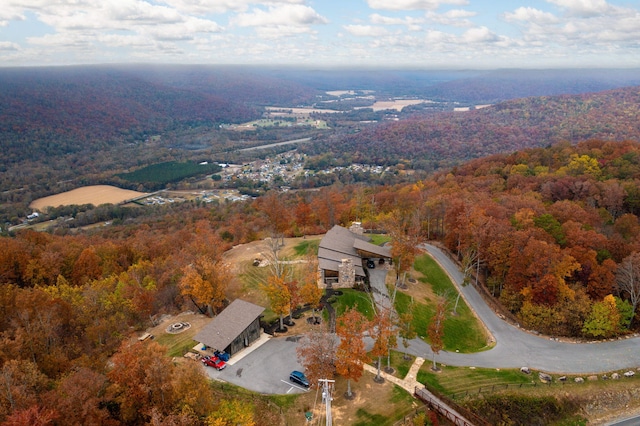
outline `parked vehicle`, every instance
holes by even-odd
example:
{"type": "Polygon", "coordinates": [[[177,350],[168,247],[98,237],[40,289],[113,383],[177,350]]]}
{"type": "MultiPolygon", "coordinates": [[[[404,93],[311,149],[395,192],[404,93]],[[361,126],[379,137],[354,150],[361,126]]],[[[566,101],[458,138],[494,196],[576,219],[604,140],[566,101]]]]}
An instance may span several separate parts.
{"type": "Polygon", "coordinates": [[[309,382],[305,375],[301,372],[295,370],[290,373],[289,380],[292,382],[307,388],[310,386],[309,382]]]}
{"type": "Polygon", "coordinates": [[[206,356],[201,359],[201,360],[204,365],[212,367],[218,369],[216,370],[221,370],[225,368],[226,367],[226,363],[224,361],[217,357],[206,356]]]}
{"type": "Polygon", "coordinates": [[[229,360],[230,356],[229,354],[223,351],[217,351],[217,349],[214,353],[214,355],[223,361],[227,362],[229,360]]]}
{"type": "Polygon", "coordinates": [[[220,371],[226,368],[226,362],[219,358],[213,358],[213,367],[220,371]]]}
{"type": "Polygon", "coordinates": [[[367,268],[371,269],[375,269],[375,262],[373,260],[369,259],[366,263],[367,268]]]}

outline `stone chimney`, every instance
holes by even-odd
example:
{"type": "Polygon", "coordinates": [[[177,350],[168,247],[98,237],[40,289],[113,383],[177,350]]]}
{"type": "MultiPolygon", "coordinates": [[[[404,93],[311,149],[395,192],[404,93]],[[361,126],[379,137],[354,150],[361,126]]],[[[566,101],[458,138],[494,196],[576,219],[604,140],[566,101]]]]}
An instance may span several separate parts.
{"type": "Polygon", "coordinates": [[[349,229],[352,233],[360,235],[363,235],[364,231],[362,227],[362,226],[361,222],[352,222],[352,223],[349,229]]]}
{"type": "Polygon", "coordinates": [[[339,278],[338,283],[338,287],[343,288],[353,288],[355,284],[355,270],[352,259],[346,258],[341,260],[341,263],[338,267],[339,278]]]}

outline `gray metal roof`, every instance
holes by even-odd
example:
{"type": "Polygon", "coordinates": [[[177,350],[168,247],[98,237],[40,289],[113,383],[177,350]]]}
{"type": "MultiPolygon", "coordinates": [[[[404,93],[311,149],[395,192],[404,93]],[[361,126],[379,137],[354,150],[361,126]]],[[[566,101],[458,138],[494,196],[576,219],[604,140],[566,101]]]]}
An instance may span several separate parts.
{"type": "Polygon", "coordinates": [[[387,258],[391,258],[391,254],[390,249],[386,247],[380,246],[364,241],[357,239],[354,242],[354,248],[358,251],[363,251],[374,254],[377,256],[387,258]]]}
{"type": "Polygon", "coordinates": [[[343,227],[336,225],[327,232],[320,242],[318,252],[319,268],[327,270],[338,271],[338,266],[342,260],[348,258],[352,260],[355,268],[356,275],[364,276],[365,274],[362,264],[362,258],[358,250],[369,252],[381,257],[390,257],[389,249],[366,242],[370,240],[365,236],[354,233],[343,227]]]}
{"type": "Polygon", "coordinates": [[[261,315],[265,308],[240,299],[236,299],[199,332],[194,337],[195,340],[217,350],[223,350],[239,336],[257,318],[261,315]]]}

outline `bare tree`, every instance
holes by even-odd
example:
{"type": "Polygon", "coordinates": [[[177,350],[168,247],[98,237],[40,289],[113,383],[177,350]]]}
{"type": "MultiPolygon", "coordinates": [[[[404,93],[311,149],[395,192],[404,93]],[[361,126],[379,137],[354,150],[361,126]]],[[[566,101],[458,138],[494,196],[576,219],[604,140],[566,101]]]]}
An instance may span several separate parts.
{"type": "Polygon", "coordinates": [[[264,254],[268,261],[271,271],[271,275],[282,278],[287,280],[292,278],[292,268],[280,258],[280,249],[282,246],[278,238],[269,237],[265,239],[266,251],[264,254]]]}
{"type": "Polygon", "coordinates": [[[418,335],[413,324],[414,318],[414,306],[413,301],[406,312],[401,314],[397,320],[397,325],[399,330],[399,334],[402,340],[403,345],[405,349],[404,356],[403,354],[404,359],[410,359],[406,351],[409,346],[409,341],[413,339],[418,335]]]}
{"type": "MultiPolygon", "coordinates": [[[[466,286],[471,282],[471,278],[474,268],[479,264],[479,260],[478,253],[474,246],[464,249],[461,263],[463,276],[463,282],[461,283],[462,287],[466,286]]],[[[458,292],[454,306],[453,313],[455,315],[457,315],[457,309],[462,290],[461,288],[458,292]]],[[[477,278],[477,271],[476,272],[476,280],[477,278]]]]}
{"type": "Polygon", "coordinates": [[[428,328],[428,334],[430,342],[430,345],[433,355],[432,363],[433,362],[432,368],[433,372],[438,370],[435,359],[436,356],[443,347],[444,323],[446,318],[447,300],[445,297],[440,296],[437,304],[436,311],[431,323],[428,328]]]}
{"type": "Polygon", "coordinates": [[[319,379],[334,379],[336,370],[336,354],[338,343],[336,335],[326,331],[316,330],[312,330],[304,335],[296,349],[297,357],[300,363],[305,368],[305,373],[311,384],[317,384],[319,379]]]}
{"type": "Polygon", "coordinates": [[[626,297],[632,305],[634,316],[640,299],[640,252],[635,252],[623,259],[623,260],[618,267],[616,273],[616,280],[618,287],[618,291],[621,297],[626,297]]]}

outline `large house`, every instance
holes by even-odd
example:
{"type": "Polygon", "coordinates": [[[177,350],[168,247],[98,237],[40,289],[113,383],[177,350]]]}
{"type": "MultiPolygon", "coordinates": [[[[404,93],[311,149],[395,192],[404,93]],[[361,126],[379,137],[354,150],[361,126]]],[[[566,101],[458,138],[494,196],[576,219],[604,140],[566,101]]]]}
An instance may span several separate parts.
{"type": "Polygon", "coordinates": [[[236,299],[198,333],[194,336],[194,340],[209,348],[216,350],[225,352],[232,356],[260,338],[261,332],[259,320],[265,308],[256,305],[240,299],[236,299]]]}
{"type": "Polygon", "coordinates": [[[322,284],[336,288],[353,287],[355,283],[366,280],[366,261],[377,263],[381,260],[385,262],[391,259],[390,249],[370,243],[370,239],[362,234],[362,229],[357,222],[352,226],[352,230],[336,225],[324,235],[320,243],[318,251],[318,258],[322,284]]]}

